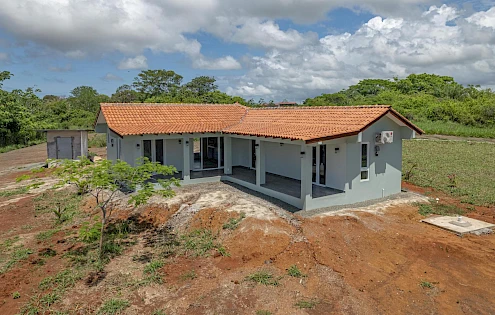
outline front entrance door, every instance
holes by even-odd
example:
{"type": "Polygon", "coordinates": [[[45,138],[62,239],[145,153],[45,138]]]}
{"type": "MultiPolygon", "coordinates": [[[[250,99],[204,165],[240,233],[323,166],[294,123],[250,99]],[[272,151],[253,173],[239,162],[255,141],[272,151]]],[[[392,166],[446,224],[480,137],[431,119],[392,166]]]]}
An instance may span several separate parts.
{"type": "Polygon", "coordinates": [[[223,167],[224,160],[223,158],[224,150],[224,146],[223,137],[205,137],[203,138],[198,138],[194,139],[193,146],[193,170],[213,169],[217,169],[223,167]]]}
{"type": "Polygon", "coordinates": [[[163,139],[157,139],[159,140],[155,140],[155,154],[156,158],[155,161],[163,165],[164,163],[164,143],[163,139]]]}
{"type": "Polygon", "coordinates": [[[326,185],[326,145],[320,145],[313,147],[312,154],[312,182],[318,185],[326,185]]]}
{"type": "Polygon", "coordinates": [[[73,141],[72,137],[58,137],[57,136],[56,141],[57,159],[73,159],[73,141]]]}

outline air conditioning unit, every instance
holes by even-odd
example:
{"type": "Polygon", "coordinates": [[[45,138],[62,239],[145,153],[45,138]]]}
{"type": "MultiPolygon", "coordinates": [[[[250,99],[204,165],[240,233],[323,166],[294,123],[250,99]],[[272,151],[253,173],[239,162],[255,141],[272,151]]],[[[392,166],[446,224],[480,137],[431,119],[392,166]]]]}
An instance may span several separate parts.
{"type": "Polygon", "coordinates": [[[382,131],[381,133],[377,133],[375,137],[375,143],[377,144],[381,144],[392,143],[393,141],[393,131],[382,131]]]}

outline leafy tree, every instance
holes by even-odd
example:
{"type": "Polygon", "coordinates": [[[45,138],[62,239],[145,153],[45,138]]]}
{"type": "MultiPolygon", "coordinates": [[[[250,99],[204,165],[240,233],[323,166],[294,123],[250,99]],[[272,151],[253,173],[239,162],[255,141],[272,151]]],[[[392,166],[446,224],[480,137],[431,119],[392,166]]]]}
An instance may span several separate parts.
{"type": "Polygon", "coordinates": [[[0,89],[3,85],[3,81],[8,80],[14,75],[12,74],[8,71],[3,71],[1,72],[0,73],[0,89]]]}
{"type": "Polygon", "coordinates": [[[99,104],[105,102],[109,101],[109,97],[105,95],[99,94],[94,88],[87,86],[80,86],[75,88],[70,92],[70,96],[68,100],[72,108],[76,109],[83,110],[94,113],[95,115],[99,108],[99,104]]]}
{"type": "Polygon", "coordinates": [[[146,203],[152,195],[158,194],[164,197],[172,197],[174,193],[171,187],[179,185],[179,181],[175,178],[157,181],[161,188],[159,191],[151,181],[153,174],[158,174],[168,176],[176,173],[175,167],[169,166],[165,166],[155,162],[151,163],[147,158],[139,159],[134,167],[123,161],[118,160],[115,162],[108,160],[102,160],[93,164],[86,158],[82,157],[79,161],[73,160],[64,160],[56,173],[62,180],[60,184],[71,184],[77,187],[80,193],[86,193],[93,197],[96,203],[96,207],[101,211],[101,232],[99,246],[100,258],[102,253],[105,229],[109,219],[121,200],[128,199],[128,203],[137,206],[146,203]],[[121,191],[133,191],[129,198],[121,191]]]}
{"type": "Polygon", "coordinates": [[[191,80],[191,81],[184,85],[185,88],[200,96],[217,90],[218,86],[215,84],[216,80],[214,77],[204,76],[200,76],[191,80]]]}
{"type": "Polygon", "coordinates": [[[173,71],[169,70],[143,70],[134,80],[133,87],[146,98],[157,96],[167,93],[179,88],[181,84],[183,77],[173,71]]]}
{"type": "Polygon", "coordinates": [[[111,95],[110,101],[116,103],[132,103],[137,101],[141,98],[140,97],[139,93],[134,90],[133,90],[132,86],[126,84],[121,86],[120,86],[112,96],[111,95]]]}

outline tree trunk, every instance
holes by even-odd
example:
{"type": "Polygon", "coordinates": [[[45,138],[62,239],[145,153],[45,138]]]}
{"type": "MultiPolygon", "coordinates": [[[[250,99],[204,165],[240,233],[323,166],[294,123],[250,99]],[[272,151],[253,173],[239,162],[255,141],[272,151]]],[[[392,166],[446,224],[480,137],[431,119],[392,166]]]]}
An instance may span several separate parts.
{"type": "Polygon", "coordinates": [[[103,253],[103,245],[104,233],[106,222],[106,213],[102,211],[103,214],[102,223],[100,234],[99,252],[99,256],[100,260],[101,261],[103,253]]]}

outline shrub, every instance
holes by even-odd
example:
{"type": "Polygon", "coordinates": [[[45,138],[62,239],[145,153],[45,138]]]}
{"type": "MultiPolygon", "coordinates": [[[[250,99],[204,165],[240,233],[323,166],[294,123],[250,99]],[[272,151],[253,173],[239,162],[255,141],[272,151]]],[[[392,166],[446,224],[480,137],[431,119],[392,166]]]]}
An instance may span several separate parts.
{"type": "Polygon", "coordinates": [[[79,236],[80,240],[84,242],[89,244],[97,242],[100,238],[101,232],[101,222],[97,222],[91,225],[89,222],[84,222],[79,230],[79,236]]]}
{"type": "Polygon", "coordinates": [[[17,291],[12,294],[13,299],[19,299],[21,296],[19,292],[17,291]]]}
{"type": "Polygon", "coordinates": [[[237,218],[230,218],[227,223],[226,222],[223,226],[223,229],[226,229],[235,230],[243,219],[245,218],[245,213],[241,212],[239,217],[237,218]]]}
{"type": "Polygon", "coordinates": [[[299,278],[306,277],[306,275],[301,272],[297,266],[298,265],[291,265],[287,271],[288,275],[290,276],[299,278]]]}
{"type": "Polygon", "coordinates": [[[88,147],[93,148],[102,148],[107,146],[106,139],[106,134],[96,134],[88,140],[88,147]]]}
{"type": "Polygon", "coordinates": [[[271,273],[267,271],[259,271],[255,273],[247,276],[246,280],[260,284],[278,286],[279,284],[278,279],[271,273]]]}
{"type": "Polygon", "coordinates": [[[420,285],[423,288],[427,288],[431,289],[435,287],[434,286],[431,282],[426,281],[422,281],[421,280],[420,285]]]}

